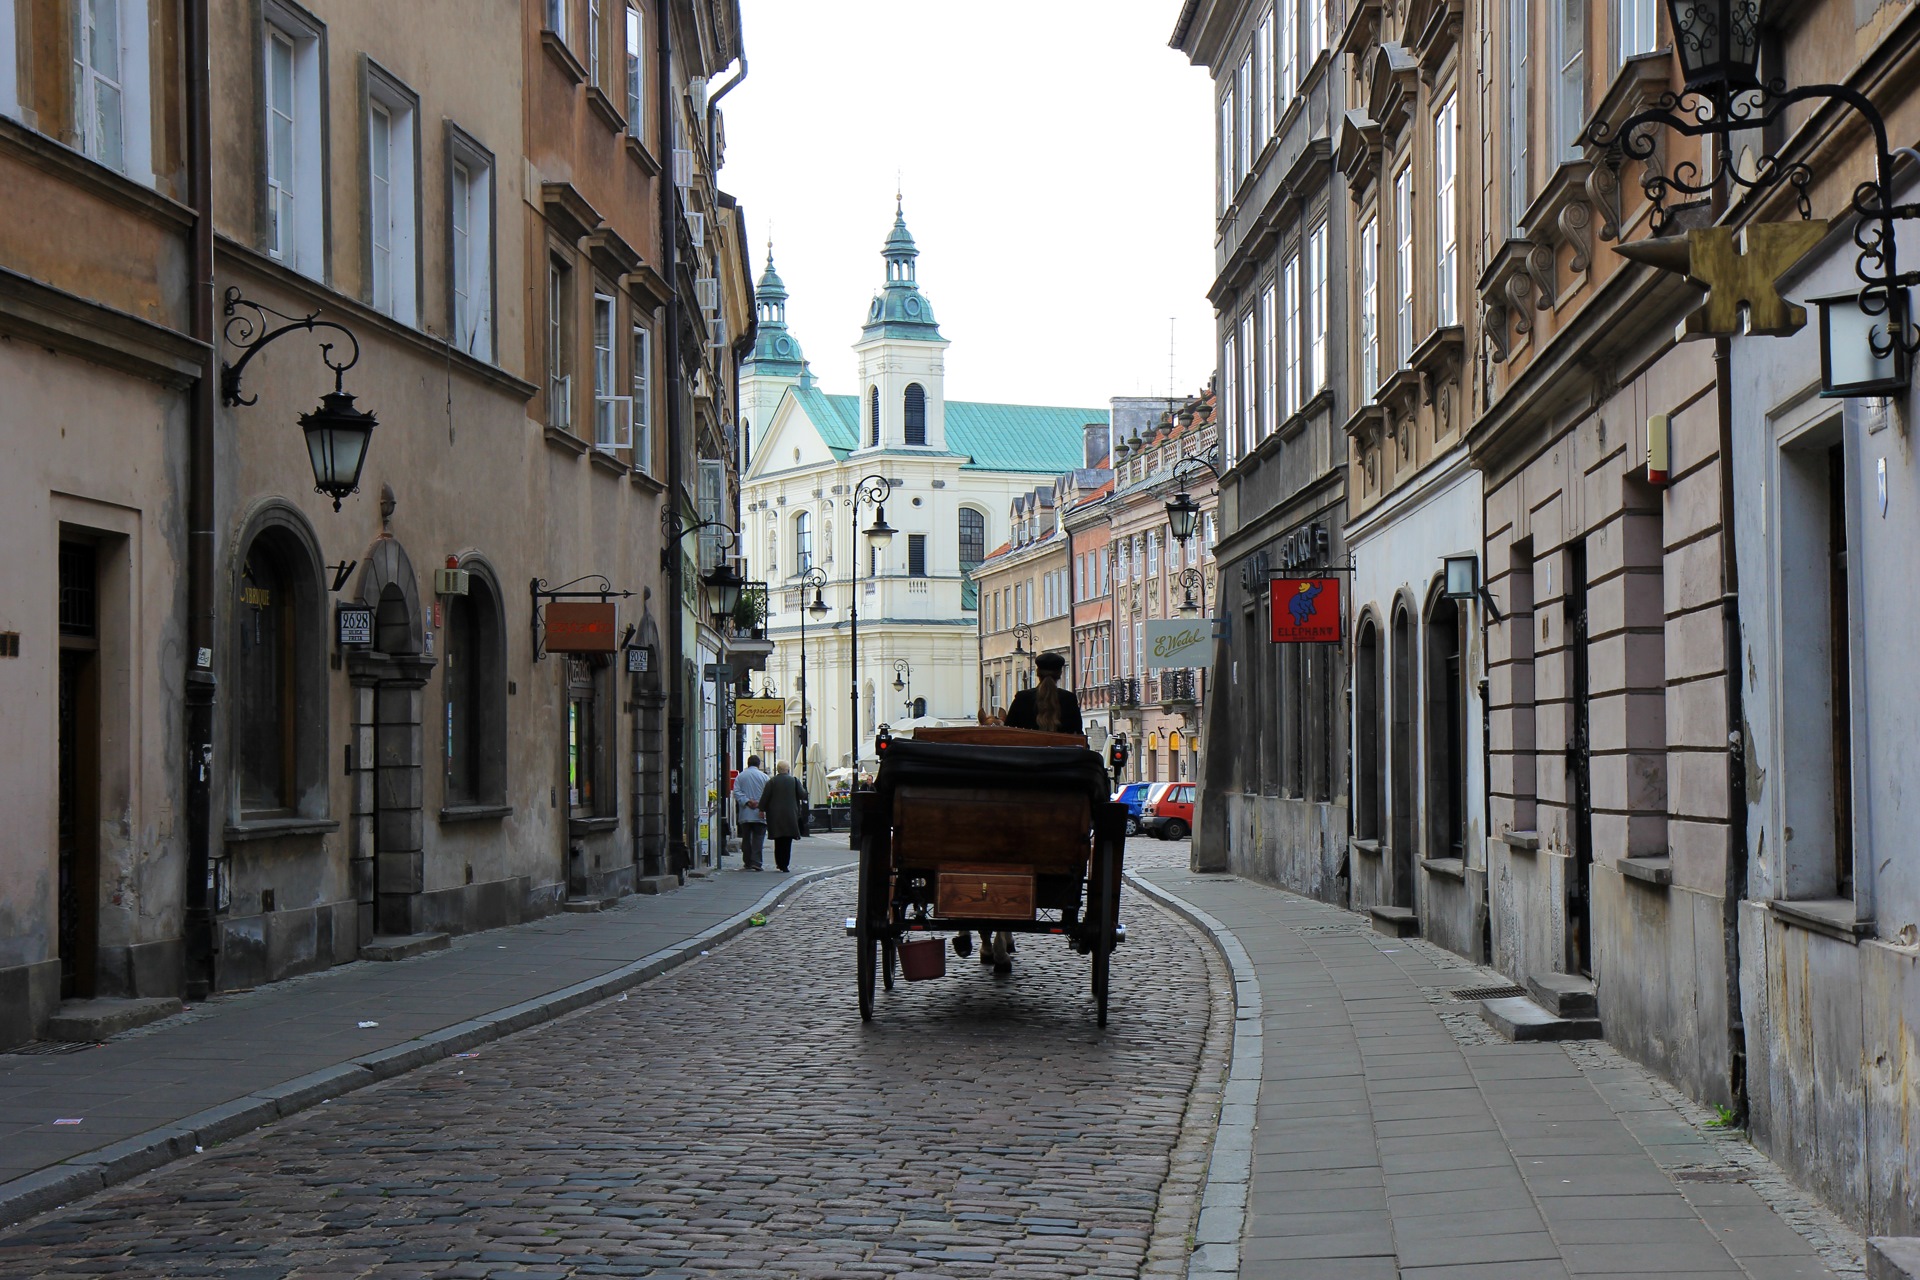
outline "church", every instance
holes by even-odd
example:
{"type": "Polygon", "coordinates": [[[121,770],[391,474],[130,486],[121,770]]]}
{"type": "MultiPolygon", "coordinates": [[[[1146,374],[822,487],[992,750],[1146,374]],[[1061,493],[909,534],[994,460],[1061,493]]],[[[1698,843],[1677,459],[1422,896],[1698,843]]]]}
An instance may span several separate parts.
{"type": "Polygon", "coordinates": [[[790,761],[816,797],[854,768],[873,769],[876,728],[973,722],[981,701],[976,595],[968,573],[1008,538],[1013,498],[1076,468],[1099,465],[1106,452],[1108,410],[949,401],[944,386],[946,340],[917,281],[917,249],[900,206],[882,248],[886,272],[857,340],[858,391],[832,395],[818,386],[786,319],[787,292],[770,256],[757,288],[758,334],[752,357],[741,372],[742,506],[738,548],[744,577],[770,584],[767,634],[776,646],[762,679],[787,703],[787,723],[774,734],[772,752],[790,761]],[[874,506],[852,502],[860,482],[876,475],[891,483],[884,516],[895,534],[884,549],[870,546],[863,531],[875,522],[874,506]],[[816,568],[824,573],[820,612],[803,580],[816,568]],[[857,670],[852,656],[851,611],[858,604],[857,670]],[[813,749],[803,751],[802,711],[813,749]]]}

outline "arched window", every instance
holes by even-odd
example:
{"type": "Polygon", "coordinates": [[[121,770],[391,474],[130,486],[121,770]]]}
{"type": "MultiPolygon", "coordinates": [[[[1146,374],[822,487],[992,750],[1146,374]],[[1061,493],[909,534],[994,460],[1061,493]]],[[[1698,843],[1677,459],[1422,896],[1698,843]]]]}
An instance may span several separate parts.
{"type": "Polygon", "coordinates": [[[927,700],[923,697],[915,697],[912,702],[911,711],[912,717],[916,719],[924,718],[927,713],[927,700]]]}
{"type": "Polygon", "coordinates": [[[912,383],[906,388],[904,398],[904,442],[908,445],[923,445],[927,444],[926,421],[926,397],[924,388],[919,383],[912,383]]]}
{"type": "Polygon", "coordinates": [[[447,597],[442,665],[446,696],[445,753],[446,809],[505,805],[506,685],[506,655],[504,621],[499,594],[487,572],[469,567],[469,593],[447,597]]]}
{"type": "Polygon", "coordinates": [[[809,512],[802,511],[794,517],[795,549],[795,575],[802,575],[808,572],[812,566],[812,543],[811,516],[809,512]]]}
{"type": "Polygon", "coordinates": [[[869,405],[870,444],[877,447],[880,443],[881,434],[880,423],[880,400],[877,386],[870,386],[869,405]]]}
{"type": "Polygon", "coordinates": [[[1466,780],[1466,697],[1460,612],[1454,600],[1436,591],[1429,609],[1425,630],[1426,671],[1425,744],[1426,781],[1424,807],[1427,818],[1425,858],[1465,858],[1466,780]]]}
{"type": "Polygon", "coordinates": [[[241,543],[246,549],[234,587],[230,698],[234,769],[233,820],[328,816],[325,598],[320,583],[320,553],[305,520],[291,506],[273,502],[242,532],[241,543]]]}

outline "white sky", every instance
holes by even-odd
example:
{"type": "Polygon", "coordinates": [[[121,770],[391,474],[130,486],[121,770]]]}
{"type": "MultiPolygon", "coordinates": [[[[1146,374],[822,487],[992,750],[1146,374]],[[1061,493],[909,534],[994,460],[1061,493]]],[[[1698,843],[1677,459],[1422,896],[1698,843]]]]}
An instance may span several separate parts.
{"type": "Polygon", "coordinates": [[[1195,392],[1212,372],[1212,130],[1210,81],[1168,45],[1179,0],[741,0],[750,77],[722,101],[729,143],[721,182],[745,207],[757,279],[771,229],[777,266],[792,295],[787,318],[827,391],[855,392],[853,341],[884,275],[880,249],[893,217],[896,170],[904,189],[906,220],[919,248],[918,279],[948,340],[946,393],[952,399],[1098,407],[1114,395],[1167,393],[1171,320],[1176,394],[1195,392]]]}

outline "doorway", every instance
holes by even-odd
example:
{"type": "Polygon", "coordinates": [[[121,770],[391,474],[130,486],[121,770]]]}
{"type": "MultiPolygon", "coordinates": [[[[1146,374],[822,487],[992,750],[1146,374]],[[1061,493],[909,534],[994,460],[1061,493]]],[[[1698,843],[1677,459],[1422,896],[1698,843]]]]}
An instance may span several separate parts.
{"type": "Polygon", "coordinates": [[[1466,778],[1466,716],[1460,611],[1455,601],[1443,595],[1435,599],[1427,619],[1426,780],[1426,857],[1439,859],[1465,860],[1466,778]]]}
{"type": "Polygon", "coordinates": [[[1415,881],[1417,834],[1417,782],[1415,764],[1415,694],[1416,672],[1412,618],[1406,608],[1396,609],[1391,626],[1391,644],[1389,753],[1391,764],[1389,803],[1391,834],[1390,905],[1411,909],[1416,908],[1415,881]]]}
{"type": "Polygon", "coordinates": [[[58,622],[59,626],[58,703],[58,949],[62,999],[88,999],[97,994],[99,911],[100,676],[97,551],[90,543],[61,541],[58,552],[58,622]]]}
{"type": "Polygon", "coordinates": [[[1568,545],[1565,626],[1569,648],[1571,724],[1567,752],[1573,824],[1573,857],[1566,888],[1567,914],[1566,960],[1569,972],[1592,977],[1591,869],[1593,860],[1591,763],[1588,581],[1586,545],[1582,537],[1568,545]]]}

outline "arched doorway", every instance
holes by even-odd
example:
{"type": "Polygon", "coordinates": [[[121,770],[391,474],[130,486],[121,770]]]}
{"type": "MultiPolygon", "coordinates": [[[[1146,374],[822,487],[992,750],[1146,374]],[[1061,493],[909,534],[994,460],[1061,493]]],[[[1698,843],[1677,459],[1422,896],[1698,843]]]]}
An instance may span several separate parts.
{"type": "Polygon", "coordinates": [[[1415,908],[1415,873],[1417,862],[1417,785],[1414,744],[1416,708],[1415,697],[1416,672],[1412,617],[1405,606],[1396,609],[1391,623],[1389,752],[1391,773],[1388,799],[1391,849],[1386,897],[1389,905],[1411,909],[1415,908]]]}
{"type": "Polygon", "coordinates": [[[1466,697],[1460,610],[1454,600],[1437,593],[1428,610],[1425,628],[1426,681],[1425,712],[1426,858],[1465,860],[1466,790],[1466,697]]]}
{"type": "Polygon", "coordinates": [[[1381,744],[1381,687],[1383,679],[1378,628],[1373,617],[1368,615],[1363,621],[1356,644],[1355,701],[1355,832],[1359,839],[1377,842],[1381,839],[1382,794],[1385,782],[1381,744]]]}

